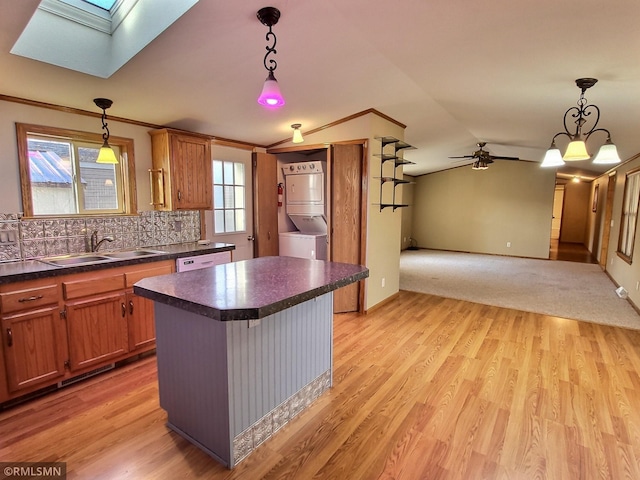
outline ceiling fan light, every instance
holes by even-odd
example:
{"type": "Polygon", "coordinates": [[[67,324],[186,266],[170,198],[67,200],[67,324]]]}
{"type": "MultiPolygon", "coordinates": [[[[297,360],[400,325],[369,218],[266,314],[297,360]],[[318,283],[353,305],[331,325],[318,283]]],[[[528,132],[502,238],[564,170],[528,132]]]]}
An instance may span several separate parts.
{"type": "Polygon", "coordinates": [[[617,147],[609,141],[601,146],[596,156],[593,161],[594,164],[616,164],[621,162],[620,158],[617,151],[617,147]]]}
{"type": "Polygon", "coordinates": [[[284,105],[285,101],[279,88],[278,83],[272,71],[270,71],[264,83],[262,91],[258,99],[259,104],[270,107],[279,107],[284,105]]]}
{"type": "Polygon", "coordinates": [[[548,149],[546,153],[542,163],[541,162],[541,167],[558,167],[566,164],[565,163],[559,149],[553,145],[552,147],[548,149]]]}
{"type": "Polygon", "coordinates": [[[484,170],[488,169],[488,164],[484,161],[480,159],[477,159],[472,165],[472,169],[475,170],[484,170]]]}
{"type": "Polygon", "coordinates": [[[590,158],[590,156],[587,151],[585,142],[582,140],[572,140],[569,144],[563,158],[566,161],[575,161],[586,160],[590,158]]]}

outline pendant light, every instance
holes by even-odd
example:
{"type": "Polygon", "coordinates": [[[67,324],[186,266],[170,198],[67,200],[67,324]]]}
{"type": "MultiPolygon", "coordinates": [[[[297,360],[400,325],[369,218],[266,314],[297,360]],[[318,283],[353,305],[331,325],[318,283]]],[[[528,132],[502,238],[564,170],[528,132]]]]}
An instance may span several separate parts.
{"type": "Polygon", "coordinates": [[[262,91],[258,99],[259,104],[269,107],[280,107],[286,103],[280,91],[274,72],[277,67],[277,62],[272,58],[268,58],[271,54],[275,55],[277,53],[275,48],[276,44],[276,37],[271,27],[277,23],[280,17],[280,11],[274,7],[264,7],[257,12],[257,16],[261,23],[270,28],[266,36],[266,41],[272,41],[272,44],[266,46],[267,53],[265,55],[263,64],[269,73],[264,83],[262,91]]]}
{"type": "Polygon", "coordinates": [[[106,124],[106,109],[110,108],[113,102],[109,99],[103,98],[95,98],[94,103],[103,110],[102,117],[102,129],[106,131],[102,133],[103,140],[103,144],[100,149],[96,163],[107,164],[119,164],[115,154],[115,153],[108,143],[108,140],[110,135],[107,122],[106,124]]]}
{"type": "Polygon", "coordinates": [[[291,127],[293,130],[292,142],[297,144],[298,143],[302,143],[304,140],[301,131],[300,132],[301,124],[299,123],[295,123],[297,124],[292,124],[291,127]]]}
{"type": "Polygon", "coordinates": [[[595,104],[588,105],[584,95],[586,90],[594,86],[598,80],[594,78],[580,78],[575,81],[581,93],[576,107],[571,107],[565,112],[563,122],[565,131],[557,133],[553,138],[550,148],[546,153],[541,166],[546,167],[554,167],[564,165],[564,161],[578,161],[590,159],[585,143],[594,132],[602,131],[607,134],[606,142],[600,149],[593,162],[599,164],[613,164],[621,162],[616,147],[611,140],[611,133],[605,128],[596,128],[600,117],[600,110],[595,104]],[[555,139],[562,135],[567,136],[570,141],[563,156],[560,152],[555,143],[555,139]],[[568,123],[569,119],[574,119],[575,132],[570,132],[568,123]],[[594,120],[590,130],[583,132],[583,127],[590,120],[594,120]]]}

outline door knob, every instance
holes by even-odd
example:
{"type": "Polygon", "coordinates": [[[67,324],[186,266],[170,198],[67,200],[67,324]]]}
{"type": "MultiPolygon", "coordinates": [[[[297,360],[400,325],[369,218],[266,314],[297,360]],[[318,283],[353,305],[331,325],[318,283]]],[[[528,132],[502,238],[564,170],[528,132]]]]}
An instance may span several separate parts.
{"type": "Polygon", "coordinates": [[[256,238],[252,235],[251,235],[247,237],[247,240],[250,241],[254,241],[255,239],[256,238]]]}

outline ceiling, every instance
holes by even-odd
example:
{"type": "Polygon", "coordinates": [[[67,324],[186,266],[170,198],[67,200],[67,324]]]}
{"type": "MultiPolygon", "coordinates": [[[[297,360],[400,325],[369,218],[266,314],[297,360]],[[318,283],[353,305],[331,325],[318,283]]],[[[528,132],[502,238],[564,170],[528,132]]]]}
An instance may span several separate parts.
{"type": "MultiPolygon", "coordinates": [[[[406,125],[405,140],[418,148],[404,155],[416,164],[405,168],[405,173],[417,175],[461,165],[446,157],[473,153],[476,143],[484,140],[490,153],[540,162],[555,133],[561,131],[564,110],[576,105],[580,92],[573,80],[591,76],[600,80],[585,96],[602,110],[599,126],[608,129],[623,161],[640,152],[640,35],[637,25],[640,1],[562,0],[515,1],[511,0],[334,0],[310,1],[290,0],[256,1],[200,0],[109,78],[103,79],[9,53],[39,4],[39,0],[0,0],[0,94],[94,111],[93,97],[110,97],[115,103],[107,114],[267,146],[291,136],[290,124],[301,123],[303,133],[372,107],[406,125]],[[278,110],[267,110],[256,102],[267,73],[263,65],[267,28],[256,19],[256,11],[265,6],[280,8],[281,20],[272,28],[277,37],[276,75],[287,104],[278,110]]],[[[595,133],[588,145],[593,155],[605,138],[595,133]]],[[[601,172],[586,161],[573,163],[582,169],[601,172]]]]}

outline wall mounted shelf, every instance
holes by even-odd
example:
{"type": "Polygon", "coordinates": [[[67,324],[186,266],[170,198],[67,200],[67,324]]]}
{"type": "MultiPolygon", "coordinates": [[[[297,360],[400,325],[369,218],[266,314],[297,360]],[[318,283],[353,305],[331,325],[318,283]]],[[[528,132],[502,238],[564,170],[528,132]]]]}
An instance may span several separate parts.
{"type": "Polygon", "coordinates": [[[414,163],[401,157],[398,153],[402,151],[416,148],[409,144],[394,137],[388,136],[374,137],[381,142],[381,147],[380,152],[373,155],[380,158],[380,176],[373,178],[377,178],[381,181],[380,192],[380,212],[385,208],[391,208],[395,211],[397,208],[408,207],[408,204],[404,204],[396,203],[396,187],[400,185],[414,183],[402,178],[397,177],[397,167],[414,163]],[[386,183],[393,184],[392,199],[392,203],[383,202],[383,188],[386,183]],[[384,174],[386,162],[393,162],[393,168],[392,175],[384,174]],[[385,148],[388,150],[393,147],[393,153],[385,152],[385,148]]]}

